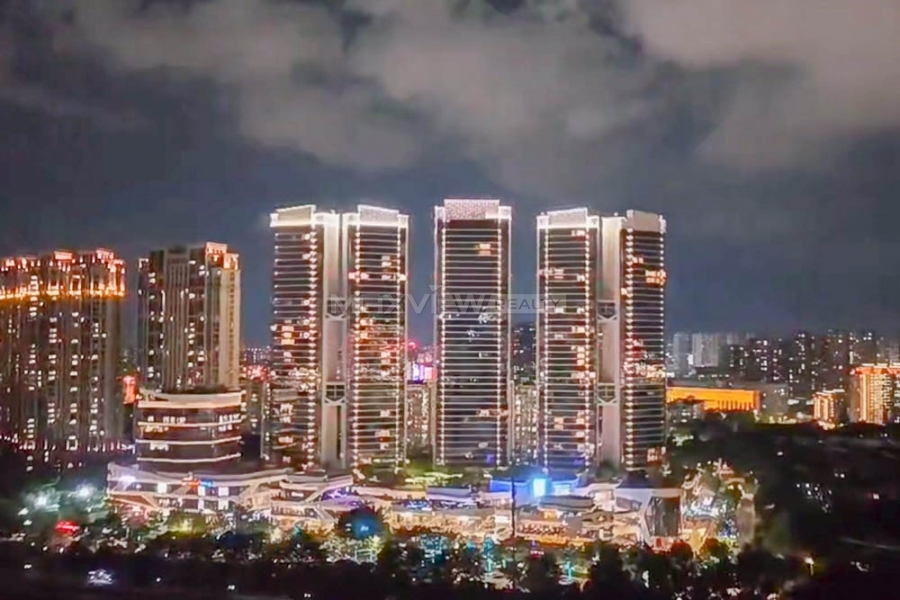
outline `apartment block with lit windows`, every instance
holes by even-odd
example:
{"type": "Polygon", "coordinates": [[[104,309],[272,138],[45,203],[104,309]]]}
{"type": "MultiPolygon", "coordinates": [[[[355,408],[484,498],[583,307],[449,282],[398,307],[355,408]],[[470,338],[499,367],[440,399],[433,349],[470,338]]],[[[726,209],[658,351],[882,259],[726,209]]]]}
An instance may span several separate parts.
{"type": "Polygon", "coordinates": [[[501,205],[499,200],[449,199],[435,209],[435,284],[437,288],[435,330],[438,372],[436,406],[436,437],[435,460],[440,465],[489,467],[507,464],[510,448],[509,400],[511,371],[510,358],[510,323],[509,308],[511,207],[501,205]]]}
{"type": "Polygon", "coordinates": [[[142,387],[168,391],[220,387],[235,389],[239,386],[240,370],[240,258],[223,244],[207,243],[193,246],[179,246],[153,251],[139,262],[137,360],[142,387]]]}
{"type": "Polygon", "coordinates": [[[407,331],[406,317],[408,245],[408,217],[393,210],[371,206],[359,206],[356,212],[344,214],[342,220],[347,291],[347,417],[346,421],[347,465],[354,468],[364,464],[398,467],[404,462],[406,442],[404,432],[406,395],[407,331]]]}
{"type": "Polygon", "coordinates": [[[537,286],[539,305],[537,324],[537,386],[539,401],[539,461],[545,468],[579,471],[595,463],[599,436],[599,410],[596,396],[599,370],[599,345],[597,315],[597,300],[600,241],[600,218],[589,214],[587,208],[549,212],[537,218],[537,286]]]}
{"type": "Polygon", "coordinates": [[[214,393],[202,392],[166,393],[144,388],[142,392],[143,400],[137,405],[135,452],[137,463],[164,471],[188,471],[219,466],[237,461],[240,457],[242,414],[242,391],[235,391],[214,393]]]}
{"type": "Polygon", "coordinates": [[[601,435],[601,459],[628,470],[638,470],[660,461],[666,437],[665,314],[665,291],[666,285],[665,252],[666,222],[660,215],[629,210],[624,216],[602,217],[602,279],[600,301],[602,341],[601,346],[601,384],[605,389],[611,383],[615,398],[610,402],[603,393],[601,435]]]}
{"type": "Polygon", "coordinates": [[[330,305],[329,299],[346,297],[341,276],[340,216],[333,212],[320,211],[313,204],[276,210],[270,217],[274,244],[274,261],[272,275],[272,311],[269,404],[264,413],[262,444],[264,458],[303,469],[339,459],[340,441],[337,429],[344,396],[340,359],[343,337],[343,309],[330,305]]]}
{"type": "Polygon", "coordinates": [[[121,318],[125,295],[125,263],[109,251],[103,249],[89,252],[58,251],[39,256],[0,259],[0,434],[27,454],[30,468],[42,463],[54,463],[63,467],[76,466],[88,455],[119,450],[123,437],[123,405],[118,373],[121,344],[121,318]]]}
{"type": "Polygon", "coordinates": [[[858,422],[882,425],[893,420],[898,416],[897,411],[898,381],[900,374],[900,365],[896,364],[883,363],[881,364],[865,364],[854,367],[851,373],[849,417],[852,422],[858,422]]]}

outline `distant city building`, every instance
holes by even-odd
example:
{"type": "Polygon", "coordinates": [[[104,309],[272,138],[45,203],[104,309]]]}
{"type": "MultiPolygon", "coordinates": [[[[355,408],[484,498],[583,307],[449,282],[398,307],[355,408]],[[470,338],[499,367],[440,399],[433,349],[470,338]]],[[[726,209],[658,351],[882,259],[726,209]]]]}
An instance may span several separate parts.
{"type": "Polygon", "coordinates": [[[890,420],[897,384],[897,378],[900,373],[900,364],[868,364],[855,367],[852,372],[850,399],[850,421],[877,424],[885,424],[890,420]]]}
{"type": "Polygon", "coordinates": [[[242,391],[222,392],[197,390],[187,393],[164,393],[144,388],[142,392],[143,400],[137,405],[135,452],[137,463],[153,466],[165,471],[177,470],[190,471],[196,468],[206,468],[235,461],[240,458],[242,411],[242,391]]]}
{"type": "MultiPolygon", "coordinates": [[[[822,346],[820,368],[816,381],[818,389],[823,390],[848,389],[851,365],[854,348],[858,343],[853,334],[843,331],[831,330],[823,337],[822,346]]],[[[872,357],[868,362],[874,362],[875,358],[874,353],[872,357]]],[[[874,339],[872,345],[874,350],[874,339]]]]}
{"type": "Polygon", "coordinates": [[[878,335],[873,331],[867,330],[861,332],[854,337],[851,352],[850,364],[856,365],[861,364],[871,364],[875,363],[879,360],[878,343],[878,335]]]}
{"type": "Polygon", "coordinates": [[[271,352],[269,347],[246,347],[241,350],[240,361],[240,366],[247,366],[256,365],[265,366],[269,363],[271,356],[271,352]]]}
{"type": "Polygon", "coordinates": [[[344,214],[342,218],[343,245],[346,249],[344,263],[348,282],[347,327],[347,422],[345,427],[347,466],[355,468],[364,463],[399,468],[405,459],[406,442],[404,438],[406,387],[406,371],[408,347],[406,313],[408,282],[408,216],[393,210],[369,206],[359,206],[356,212],[344,214]]]}
{"type": "Polygon", "coordinates": [[[790,406],[788,403],[788,388],[786,383],[751,383],[743,384],[745,387],[758,390],[761,395],[761,417],[770,420],[780,420],[787,417],[790,413],[790,406]]]}
{"type": "Polygon", "coordinates": [[[538,447],[540,464],[547,468],[580,471],[595,464],[599,439],[600,412],[596,396],[600,366],[597,305],[600,258],[600,217],[592,215],[585,209],[554,211],[540,215],[537,220],[537,293],[541,302],[537,322],[537,383],[539,400],[540,438],[538,447]]]}
{"type": "Polygon", "coordinates": [[[536,376],[535,370],[536,358],[536,322],[520,323],[512,328],[512,365],[514,382],[533,383],[536,376]]]}
{"type": "Polygon", "coordinates": [[[693,333],[691,347],[692,365],[694,368],[701,367],[715,367],[719,366],[720,357],[723,340],[720,335],[712,333],[693,333]]]}
{"type": "Polygon", "coordinates": [[[223,244],[208,243],[194,246],[179,246],[153,251],[139,262],[138,303],[137,362],[142,388],[173,391],[204,387],[223,386],[229,389],[238,389],[240,373],[240,313],[241,299],[239,258],[223,244]]]}
{"type": "MultiPolygon", "coordinates": [[[[716,332],[712,333],[695,333],[690,336],[690,360],[692,368],[709,368],[722,367],[726,365],[729,346],[744,343],[748,337],[744,334],[729,332],[716,332]]],[[[681,339],[682,345],[687,346],[687,339],[681,339]]]]}
{"type": "Polygon", "coordinates": [[[123,440],[123,398],[119,380],[122,335],[121,322],[126,286],[124,262],[107,249],[89,252],[58,251],[39,256],[0,259],[0,435],[26,453],[29,471],[41,463],[52,463],[65,467],[79,465],[88,454],[118,450],[123,440]]]}
{"type": "Polygon", "coordinates": [[[815,393],[813,399],[813,418],[818,421],[833,424],[846,420],[847,416],[847,392],[843,389],[835,389],[833,390],[824,390],[815,393]]]}
{"type": "Polygon", "coordinates": [[[876,362],[883,363],[900,363],[900,341],[895,337],[879,337],[877,343],[877,353],[878,357],[876,362]]]}
{"type": "Polygon", "coordinates": [[[749,349],[747,345],[739,344],[731,344],[726,350],[725,368],[730,380],[745,381],[749,379],[749,368],[751,364],[751,357],[749,349]]]}
{"type": "Polygon", "coordinates": [[[666,392],[666,399],[669,404],[684,401],[702,401],[704,412],[741,412],[745,411],[756,412],[761,409],[761,393],[757,390],[747,389],[705,387],[681,387],[669,386],[666,392]]]}
{"type": "Polygon", "coordinates": [[[703,419],[705,413],[704,408],[704,401],[695,399],[683,399],[667,403],[667,419],[669,426],[678,425],[687,425],[694,421],[703,419]]]}
{"type": "Polygon", "coordinates": [[[602,336],[601,357],[601,374],[598,395],[602,408],[601,459],[629,470],[639,470],[660,460],[666,436],[665,389],[665,290],[666,286],[665,249],[666,222],[661,216],[629,210],[625,216],[606,217],[602,218],[602,281],[599,307],[602,336]],[[609,401],[607,384],[612,384],[613,401],[609,401]]]}
{"type": "Polygon", "coordinates": [[[818,377],[820,373],[820,357],[817,352],[816,337],[809,332],[798,332],[790,341],[787,347],[786,357],[787,371],[787,381],[791,397],[795,399],[811,400],[813,392],[818,388],[818,377]]]}
{"type": "Polygon", "coordinates": [[[438,371],[436,409],[436,437],[435,460],[439,465],[492,467],[507,464],[510,447],[509,433],[510,341],[510,316],[509,312],[511,207],[500,205],[500,200],[467,200],[449,199],[435,209],[435,284],[438,290],[435,339],[438,371]]]}
{"type": "Polygon", "coordinates": [[[692,365],[692,337],[690,333],[686,332],[679,332],[674,335],[672,348],[673,364],[673,369],[675,377],[687,377],[690,373],[692,365]]]}

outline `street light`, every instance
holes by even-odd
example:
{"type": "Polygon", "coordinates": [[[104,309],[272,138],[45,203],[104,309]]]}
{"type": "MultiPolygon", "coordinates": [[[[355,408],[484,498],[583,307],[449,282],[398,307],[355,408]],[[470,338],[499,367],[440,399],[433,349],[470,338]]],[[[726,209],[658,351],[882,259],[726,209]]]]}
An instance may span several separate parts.
{"type": "Polygon", "coordinates": [[[808,556],[804,559],[805,564],[809,567],[810,576],[814,574],[814,570],[815,562],[813,558],[814,557],[808,556]]]}

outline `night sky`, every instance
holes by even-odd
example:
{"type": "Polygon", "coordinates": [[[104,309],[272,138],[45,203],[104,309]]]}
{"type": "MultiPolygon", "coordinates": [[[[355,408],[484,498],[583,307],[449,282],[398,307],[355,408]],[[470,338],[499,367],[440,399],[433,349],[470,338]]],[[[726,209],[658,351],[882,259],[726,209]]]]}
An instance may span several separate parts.
{"type": "MultiPolygon", "coordinates": [[[[252,344],[267,340],[271,240],[267,215],[276,207],[305,202],[345,210],[361,201],[378,202],[411,213],[413,291],[426,292],[432,269],[431,208],[445,197],[497,196],[514,207],[514,291],[531,292],[534,284],[534,218],[539,211],[585,205],[604,213],[631,208],[662,212],[669,220],[669,329],[783,331],[796,328],[867,327],[900,332],[900,5],[894,0],[468,0],[322,0],[0,0],[0,256],[57,248],[109,247],[133,262],[151,247],[210,240],[229,243],[242,255],[245,339],[252,344]]],[[[430,316],[414,317],[413,334],[430,338],[430,316]]]]}

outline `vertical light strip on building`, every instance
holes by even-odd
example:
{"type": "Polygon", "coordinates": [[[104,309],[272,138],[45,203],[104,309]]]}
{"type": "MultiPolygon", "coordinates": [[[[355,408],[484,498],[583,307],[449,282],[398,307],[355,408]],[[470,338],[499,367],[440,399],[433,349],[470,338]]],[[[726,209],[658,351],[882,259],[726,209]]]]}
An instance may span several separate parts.
{"type": "Polygon", "coordinates": [[[271,392],[269,405],[265,415],[263,447],[264,456],[284,463],[293,462],[298,468],[306,468],[320,464],[322,451],[321,422],[325,383],[329,377],[326,353],[333,351],[325,337],[327,306],[332,279],[340,276],[339,215],[331,213],[318,212],[313,204],[278,210],[270,216],[274,238],[274,261],[272,283],[272,323],[271,392]]]}
{"type": "Polygon", "coordinates": [[[348,466],[356,468],[364,463],[399,467],[403,462],[405,443],[404,429],[406,392],[407,313],[408,217],[392,210],[370,206],[359,206],[357,212],[343,215],[343,228],[345,240],[348,300],[348,413],[347,424],[348,466]]]}
{"type": "Polygon", "coordinates": [[[506,464],[509,452],[509,423],[510,331],[509,304],[511,208],[500,204],[499,200],[463,200],[451,199],[435,209],[435,237],[436,333],[438,368],[436,419],[436,463],[444,465],[492,466],[506,464]]]}
{"type": "Polygon", "coordinates": [[[123,437],[122,406],[118,377],[121,342],[121,317],[125,294],[125,264],[109,250],[80,253],[58,251],[38,257],[21,257],[0,260],[0,424],[1,435],[28,455],[29,469],[36,463],[55,462],[64,468],[78,464],[86,454],[117,450],[123,437]]]}
{"type": "Polygon", "coordinates": [[[658,461],[665,441],[665,316],[664,312],[666,275],[664,260],[666,223],[660,215],[629,210],[625,216],[603,217],[602,222],[603,273],[602,298],[614,302],[617,319],[603,330],[602,357],[604,378],[612,377],[615,381],[617,401],[603,406],[602,458],[629,470],[638,470],[658,461]]]}
{"type": "Polygon", "coordinates": [[[539,459],[542,465],[551,469],[582,470],[593,463],[598,442],[598,415],[596,407],[596,389],[598,377],[597,297],[600,221],[599,217],[589,215],[587,208],[550,212],[537,218],[538,269],[537,280],[539,311],[537,318],[537,376],[539,400],[539,459]]]}

